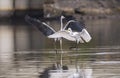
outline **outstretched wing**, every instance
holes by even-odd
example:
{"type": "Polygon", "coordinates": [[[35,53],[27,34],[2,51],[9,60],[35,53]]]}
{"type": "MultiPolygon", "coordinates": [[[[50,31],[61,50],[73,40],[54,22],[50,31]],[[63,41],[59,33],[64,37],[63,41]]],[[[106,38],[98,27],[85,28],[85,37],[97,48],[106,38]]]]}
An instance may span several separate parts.
{"type": "Polygon", "coordinates": [[[84,23],[72,20],[68,21],[68,22],[63,29],[64,30],[68,30],[66,29],[71,28],[73,32],[74,31],[80,32],[85,28],[85,24],[84,23]]]}
{"type": "Polygon", "coordinates": [[[40,21],[40,20],[33,18],[29,17],[31,16],[26,16],[25,19],[28,23],[34,26],[36,26],[36,28],[46,36],[48,36],[55,33],[55,30],[45,23],[40,21]]]}
{"type": "Polygon", "coordinates": [[[85,24],[81,22],[73,21],[75,20],[70,20],[66,25],[63,30],[68,30],[66,29],[71,28],[72,31],[74,32],[74,31],[79,33],[79,36],[86,42],[88,42],[92,39],[90,35],[86,29],[85,26],[85,24]]]}

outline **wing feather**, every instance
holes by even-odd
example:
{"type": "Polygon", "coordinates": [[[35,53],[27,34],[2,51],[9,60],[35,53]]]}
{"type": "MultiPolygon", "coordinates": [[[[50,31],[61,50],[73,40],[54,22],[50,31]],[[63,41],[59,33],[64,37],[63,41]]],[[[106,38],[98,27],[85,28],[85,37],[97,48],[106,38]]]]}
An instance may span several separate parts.
{"type": "Polygon", "coordinates": [[[40,20],[33,18],[29,17],[31,16],[26,16],[25,19],[27,22],[33,26],[34,26],[41,32],[46,36],[48,36],[55,33],[56,31],[51,27],[45,23],[40,21],[40,20]]]}
{"type": "Polygon", "coordinates": [[[74,21],[75,20],[71,20],[69,21],[68,22],[63,29],[66,30],[69,28],[73,29],[71,30],[74,31],[81,32],[83,28],[84,30],[85,26],[82,22],[74,21]]]}

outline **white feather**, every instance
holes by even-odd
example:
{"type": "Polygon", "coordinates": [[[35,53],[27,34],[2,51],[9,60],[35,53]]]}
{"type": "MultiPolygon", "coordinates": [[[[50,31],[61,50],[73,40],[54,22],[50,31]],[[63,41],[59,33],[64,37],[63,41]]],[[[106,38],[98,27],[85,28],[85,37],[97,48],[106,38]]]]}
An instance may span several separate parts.
{"type": "Polygon", "coordinates": [[[70,32],[64,31],[59,31],[47,37],[50,38],[61,38],[61,37],[71,41],[75,41],[77,40],[68,33],[70,32]]]}
{"type": "Polygon", "coordinates": [[[88,42],[92,39],[90,35],[87,31],[86,29],[83,29],[81,33],[80,31],[80,35],[82,39],[86,42],[88,42]]]}

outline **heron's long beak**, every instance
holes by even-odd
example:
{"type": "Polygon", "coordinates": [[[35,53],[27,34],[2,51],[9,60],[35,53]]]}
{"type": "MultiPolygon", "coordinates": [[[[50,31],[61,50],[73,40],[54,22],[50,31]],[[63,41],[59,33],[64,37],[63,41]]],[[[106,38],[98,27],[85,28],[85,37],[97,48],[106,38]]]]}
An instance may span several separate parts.
{"type": "Polygon", "coordinates": [[[81,35],[82,39],[86,42],[89,42],[92,38],[86,29],[83,29],[81,33],[81,35]]]}

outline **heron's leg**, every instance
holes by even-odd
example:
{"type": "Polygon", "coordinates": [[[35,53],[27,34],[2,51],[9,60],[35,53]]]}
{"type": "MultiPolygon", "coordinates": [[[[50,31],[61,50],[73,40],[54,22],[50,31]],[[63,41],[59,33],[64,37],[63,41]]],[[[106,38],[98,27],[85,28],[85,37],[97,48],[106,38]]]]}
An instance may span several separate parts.
{"type": "Polygon", "coordinates": [[[62,70],[63,62],[63,54],[62,43],[62,37],[60,40],[60,48],[61,52],[60,63],[61,68],[62,70]]]}
{"type": "Polygon", "coordinates": [[[58,53],[56,45],[56,39],[54,40],[54,44],[55,56],[55,60],[56,68],[58,69],[59,68],[58,65],[58,53]]]}
{"type": "Polygon", "coordinates": [[[79,69],[78,64],[78,54],[77,56],[78,48],[78,41],[76,39],[76,53],[75,64],[76,72],[80,71],[77,69],[79,69]]]}
{"type": "MultiPolygon", "coordinates": [[[[76,39],[76,56],[75,61],[76,73],[80,72],[79,71],[78,60],[78,54],[77,56],[78,52],[78,43],[79,43],[76,39]]],[[[82,78],[86,78],[85,77],[83,66],[82,67],[82,72],[80,73],[82,77],[82,78]]]]}
{"type": "Polygon", "coordinates": [[[76,44],[68,49],[75,49],[79,47],[77,47],[79,43],[79,40],[76,40],[76,44]]]}

